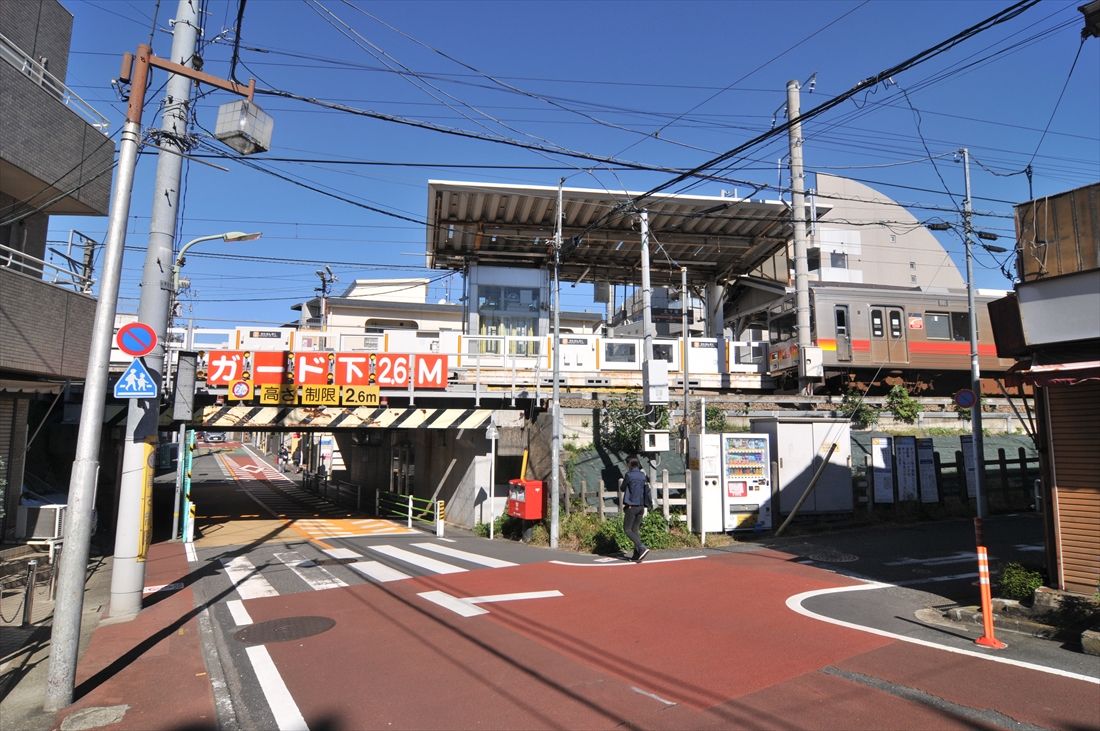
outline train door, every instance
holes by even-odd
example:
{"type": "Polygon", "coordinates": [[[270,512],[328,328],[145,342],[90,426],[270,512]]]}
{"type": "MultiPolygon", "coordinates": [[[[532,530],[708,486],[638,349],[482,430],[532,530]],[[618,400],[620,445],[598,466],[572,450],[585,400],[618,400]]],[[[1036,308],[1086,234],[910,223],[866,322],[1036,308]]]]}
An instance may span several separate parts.
{"type": "Polygon", "coordinates": [[[904,364],[908,363],[908,356],[903,309],[899,307],[879,306],[871,306],[870,311],[870,330],[871,358],[873,363],[893,363],[904,364]]]}
{"type": "Polygon", "coordinates": [[[836,358],[838,362],[850,362],[852,359],[852,353],[849,320],[849,309],[848,305],[836,305],[834,308],[836,351],[836,358]]]}

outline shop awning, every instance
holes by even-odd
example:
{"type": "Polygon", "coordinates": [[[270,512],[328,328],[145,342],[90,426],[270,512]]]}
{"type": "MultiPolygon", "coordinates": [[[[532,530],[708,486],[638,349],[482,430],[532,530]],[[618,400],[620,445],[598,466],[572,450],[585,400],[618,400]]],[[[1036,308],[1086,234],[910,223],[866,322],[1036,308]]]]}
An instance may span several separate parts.
{"type": "Polygon", "coordinates": [[[13,393],[38,394],[57,394],[65,387],[65,382],[55,382],[9,379],[0,379],[0,392],[13,393]]]}
{"type": "Polygon", "coordinates": [[[1042,364],[1034,364],[1020,363],[1010,368],[1006,375],[1006,381],[1013,385],[1017,385],[1027,383],[1036,386],[1067,385],[1075,385],[1089,381],[1100,381],[1100,360],[1042,364]]]}

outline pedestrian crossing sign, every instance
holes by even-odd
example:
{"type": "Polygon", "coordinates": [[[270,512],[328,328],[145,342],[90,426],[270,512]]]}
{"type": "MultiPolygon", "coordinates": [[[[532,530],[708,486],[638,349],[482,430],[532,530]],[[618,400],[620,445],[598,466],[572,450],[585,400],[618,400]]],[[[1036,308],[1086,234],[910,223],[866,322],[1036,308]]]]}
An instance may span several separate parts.
{"type": "Polygon", "coordinates": [[[133,398],[153,398],[157,396],[158,392],[156,383],[140,359],[134,359],[116,383],[114,389],[114,397],[122,399],[133,398]]]}

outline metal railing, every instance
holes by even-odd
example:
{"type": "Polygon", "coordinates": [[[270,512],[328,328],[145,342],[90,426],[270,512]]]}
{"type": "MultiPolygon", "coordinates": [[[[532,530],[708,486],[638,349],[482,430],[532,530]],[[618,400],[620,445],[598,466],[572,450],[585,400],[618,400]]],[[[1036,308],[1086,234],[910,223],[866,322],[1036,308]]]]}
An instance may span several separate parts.
{"type": "Polygon", "coordinates": [[[54,280],[51,284],[82,293],[88,293],[92,287],[93,279],[70,269],[30,255],[6,245],[0,244],[0,268],[6,268],[21,273],[41,278],[48,270],[54,273],[54,280]]]}
{"type": "Polygon", "coordinates": [[[44,67],[41,63],[27,54],[13,41],[0,33],[0,58],[38,85],[85,120],[93,127],[106,135],[109,125],[107,118],[95,109],[44,67]]]}
{"type": "Polygon", "coordinates": [[[376,491],[376,497],[375,514],[382,517],[406,521],[407,528],[412,528],[415,521],[423,527],[434,528],[436,535],[440,537],[444,536],[445,512],[445,502],[441,500],[435,501],[410,495],[404,495],[389,491],[376,491]]]}

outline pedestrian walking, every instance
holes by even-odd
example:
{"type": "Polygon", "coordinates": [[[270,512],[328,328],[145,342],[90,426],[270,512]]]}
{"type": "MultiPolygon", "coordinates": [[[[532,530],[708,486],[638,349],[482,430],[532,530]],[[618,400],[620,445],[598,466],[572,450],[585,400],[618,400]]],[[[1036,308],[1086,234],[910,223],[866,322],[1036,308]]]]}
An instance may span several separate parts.
{"type": "Polygon", "coordinates": [[[284,444],[280,447],[279,456],[279,461],[280,471],[286,473],[290,459],[290,452],[288,447],[284,444]]]}
{"type": "Polygon", "coordinates": [[[295,448],[292,455],[295,471],[295,473],[301,473],[302,469],[302,455],[301,444],[299,443],[295,448]]]}
{"type": "Polygon", "coordinates": [[[646,508],[652,508],[652,500],[648,476],[641,470],[639,458],[632,456],[627,463],[628,469],[622,480],[621,489],[624,495],[624,529],[634,546],[634,552],[630,560],[637,562],[641,562],[649,552],[649,548],[645,546],[641,539],[639,532],[646,508]]]}

